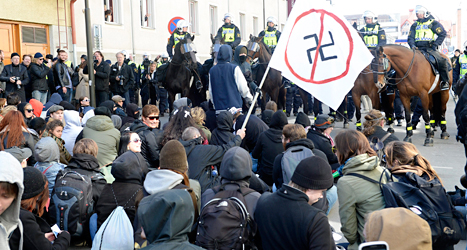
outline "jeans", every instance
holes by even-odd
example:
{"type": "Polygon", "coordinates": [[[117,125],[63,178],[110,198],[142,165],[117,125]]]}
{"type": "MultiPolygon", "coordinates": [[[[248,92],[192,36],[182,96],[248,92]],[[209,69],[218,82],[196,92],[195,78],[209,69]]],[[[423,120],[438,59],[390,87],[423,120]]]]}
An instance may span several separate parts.
{"type": "Polygon", "coordinates": [[[95,236],[95,235],[97,232],[97,217],[98,219],[97,213],[95,213],[90,217],[89,226],[91,238],[91,240],[93,240],[95,236]]]}
{"type": "Polygon", "coordinates": [[[47,101],[47,91],[34,90],[32,93],[32,98],[37,100],[41,102],[41,103],[45,105],[47,101]]]}
{"type": "Polygon", "coordinates": [[[63,93],[63,89],[64,88],[60,87],[59,88],[57,91],[60,95],[61,96],[63,101],[67,101],[67,102],[71,103],[71,98],[72,94],[71,96],[72,89],[71,88],[67,88],[66,87],[67,91],[66,93],[63,93]]]}
{"type": "Polygon", "coordinates": [[[333,187],[326,191],[326,197],[328,201],[328,210],[326,211],[326,215],[328,215],[331,209],[337,200],[338,198],[337,194],[337,190],[336,186],[333,186],[333,187]]]}
{"type": "Polygon", "coordinates": [[[96,89],[96,106],[98,106],[103,102],[109,100],[109,93],[106,91],[97,91],[96,89]]]}
{"type": "Polygon", "coordinates": [[[252,170],[255,174],[257,171],[258,159],[256,159],[252,157],[252,153],[250,153],[250,156],[252,160],[253,165],[252,163],[252,170]]]}

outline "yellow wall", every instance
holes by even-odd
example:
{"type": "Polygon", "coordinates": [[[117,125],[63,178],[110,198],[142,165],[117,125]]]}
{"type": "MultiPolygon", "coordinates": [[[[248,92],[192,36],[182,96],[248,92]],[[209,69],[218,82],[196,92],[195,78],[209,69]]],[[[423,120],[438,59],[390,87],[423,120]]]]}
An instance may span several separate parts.
{"type": "MultiPolygon", "coordinates": [[[[57,8],[57,0],[0,0],[0,15],[1,19],[16,21],[36,23],[52,25],[58,25],[57,8]]],[[[65,0],[65,6],[67,21],[67,26],[71,26],[70,11],[70,0],[65,0]]],[[[61,8],[62,6],[63,8],[64,0],[58,0],[61,8]]],[[[60,12],[61,15],[64,12],[60,12]]],[[[63,22],[60,24],[63,25],[63,22]]]]}

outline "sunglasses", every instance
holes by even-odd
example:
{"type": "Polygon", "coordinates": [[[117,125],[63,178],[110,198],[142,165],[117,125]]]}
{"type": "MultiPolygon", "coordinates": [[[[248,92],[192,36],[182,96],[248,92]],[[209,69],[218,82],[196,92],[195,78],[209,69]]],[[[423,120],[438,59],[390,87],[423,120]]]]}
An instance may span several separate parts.
{"type": "Polygon", "coordinates": [[[30,113],[34,111],[33,109],[26,109],[24,110],[30,113]]]}
{"type": "Polygon", "coordinates": [[[138,143],[141,142],[141,139],[137,138],[138,139],[131,140],[130,142],[138,143]]]}
{"type": "Polygon", "coordinates": [[[41,58],[37,60],[42,61],[45,59],[41,58]]]}
{"type": "Polygon", "coordinates": [[[159,120],[159,116],[151,116],[147,117],[148,119],[152,120],[156,119],[154,120],[159,120]]]}
{"type": "Polygon", "coordinates": [[[83,99],[84,102],[89,102],[91,100],[87,99],[83,99]]]}

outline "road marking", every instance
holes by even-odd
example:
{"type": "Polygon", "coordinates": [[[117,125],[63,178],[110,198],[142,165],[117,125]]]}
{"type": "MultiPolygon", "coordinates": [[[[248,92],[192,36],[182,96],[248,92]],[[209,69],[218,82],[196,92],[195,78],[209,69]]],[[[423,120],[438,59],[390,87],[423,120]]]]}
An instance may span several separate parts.
{"type": "Polygon", "coordinates": [[[433,168],[440,169],[454,169],[451,167],[444,167],[436,166],[432,166],[433,168]]]}

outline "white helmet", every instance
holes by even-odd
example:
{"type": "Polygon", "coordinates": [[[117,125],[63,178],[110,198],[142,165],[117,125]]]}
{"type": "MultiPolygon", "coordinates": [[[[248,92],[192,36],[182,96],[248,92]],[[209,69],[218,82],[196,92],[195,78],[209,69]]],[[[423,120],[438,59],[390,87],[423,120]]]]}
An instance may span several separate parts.
{"type": "Polygon", "coordinates": [[[372,18],[373,20],[373,22],[375,22],[377,18],[377,16],[372,12],[368,10],[364,12],[362,16],[363,19],[368,18],[372,18]]]}
{"type": "Polygon", "coordinates": [[[126,50],[122,50],[121,53],[126,57],[124,58],[129,58],[129,55],[127,51],[126,50]]]}
{"type": "Polygon", "coordinates": [[[415,13],[417,14],[420,13],[424,13],[424,18],[430,17],[428,16],[430,15],[428,11],[425,7],[421,5],[417,5],[415,9],[415,13]]]}
{"type": "Polygon", "coordinates": [[[267,18],[267,23],[269,23],[270,22],[274,24],[274,26],[277,26],[277,21],[275,17],[271,16],[267,18]]]}
{"type": "Polygon", "coordinates": [[[177,23],[177,30],[180,32],[182,32],[184,27],[188,28],[189,27],[189,23],[185,20],[179,20],[177,23]]]}
{"type": "Polygon", "coordinates": [[[165,53],[162,53],[161,58],[168,58],[169,57],[167,52],[163,52],[165,53]]]}
{"type": "Polygon", "coordinates": [[[230,19],[231,23],[233,23],[233,16],[229,13],[225,13],[223,20],[224,22],[226,19],[230,19]]]}

